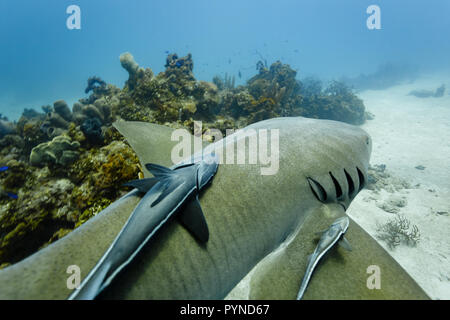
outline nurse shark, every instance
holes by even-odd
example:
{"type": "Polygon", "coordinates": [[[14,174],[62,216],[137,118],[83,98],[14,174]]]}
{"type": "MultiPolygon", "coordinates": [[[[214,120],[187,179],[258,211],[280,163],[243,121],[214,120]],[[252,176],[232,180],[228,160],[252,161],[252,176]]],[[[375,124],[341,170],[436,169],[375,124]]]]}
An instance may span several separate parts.
{"type": "MultiPolygon", "coordinates": [[[[210,186],[199,195],[199,200],[209,231],[208,241],[202,244],[174,218],[166,222],[128,265],[99,296],[105,299],[223,299],[251,271],[249,299],[295,299],[307,267],[307,257],[316,248],[315,233],[328,228],[337,218],[345,216],[345,211],[366,182],[371,149],[371,138],[361,128],[335,121],[291,117],[266,120],[250,125],[246,129],[279,131],[279,169],[274,175],[261,175],[260,166],[253,164],[220,164],[210,186]]],[[[75,265],[81,270],[81,277],[85,278],[105,253],[121,230],[141,199],[139,190],[135,189],[112,204],[69,235],[18,263],[0,271],[0,299],[66,299],[74,290],[67,287],[68,267],[75,265]]],[[[379,244],[350,218],[346,238],[352,243],[353,251],[332,250],[330,257],[322,261],[315,271],[303,299],[428,299],[427,295],[379,244]],[[381,289],[368,289],[366,268],[376,264],[381,270],[381,289]]],[[[115,127],[123,134],[137,154],[143,166],[149,163],[171,166],[171,151],[177,143],[171,140],[173,129],[154,124],[122,121],[115,123],[115,127]]],[[[234,134],[209,146],[221,156],[221,148],[246,137],[234,134]]]]}

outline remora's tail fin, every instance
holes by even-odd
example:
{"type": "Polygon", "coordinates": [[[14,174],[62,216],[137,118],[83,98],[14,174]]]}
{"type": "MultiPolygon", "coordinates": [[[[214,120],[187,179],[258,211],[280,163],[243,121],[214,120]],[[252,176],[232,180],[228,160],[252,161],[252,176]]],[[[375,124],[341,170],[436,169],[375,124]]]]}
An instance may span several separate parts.
{"type": "Polygon", "coordinates": [[[133,180],[123,184],[123,186],[133,187],[138,189],[140,191],[138,192],[145,193],[147,192],[160,180],[156,178],[144,178],[146,179],[141,179],[133,180]]]}
{"type": "Polygon", "coordinates": [[[169,168],[156,164],[150,163],[146,163],[148,164],[145,164],[146,169],[150,172],[157,178],[162,178],[167,177],[167,176],[172,174],[173,170],[172,170],[169,168]]]}

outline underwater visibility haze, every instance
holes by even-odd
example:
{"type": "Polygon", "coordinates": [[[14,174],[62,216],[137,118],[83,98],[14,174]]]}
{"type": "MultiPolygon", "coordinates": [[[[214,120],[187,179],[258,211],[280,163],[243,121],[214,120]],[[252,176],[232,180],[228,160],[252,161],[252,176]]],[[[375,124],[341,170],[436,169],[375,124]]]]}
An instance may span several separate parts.
{"type": "Polygon", "coordinates": [[[3,0],[0,4],[1,67],[0,89],[0,299],[450,299],[450,142],[450,5],[449,1],[283,0],[207,1],[3,0]]]}

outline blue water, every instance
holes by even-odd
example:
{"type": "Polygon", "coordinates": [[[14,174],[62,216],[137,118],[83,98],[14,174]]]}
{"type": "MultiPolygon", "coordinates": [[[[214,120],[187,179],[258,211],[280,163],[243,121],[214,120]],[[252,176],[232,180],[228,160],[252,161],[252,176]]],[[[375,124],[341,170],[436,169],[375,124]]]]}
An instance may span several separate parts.
{"type": "Polygon", "coordinates": [[[427,72],[450,70],[450,0],[409,1],[375,0],[271,0],[145,0],[0,0],[0,113],[16,120],[24,108],[40,109],[41,106],[62,98],[71,104],[84,96],[87,78],[97,74],[107,82],[122,87],[128,75],[119,64],[119,54],[130,51],[141,66],[150,68],[157,73],[164,69],[166,50],[181,55],[193,53],[195,75],[197,79],[210,81],[215,74],[243,75],[236,83],[242,83],[256,73],[256,63],[262,56],[269,64],[279,59],[297,70],[299,78],[309,75],[316,75],[324,79],[329,79],[374,72],[380,64],[388,62],[414,65],[427,72]],[[381,8],[381,30],[369,30],[366,25],[366,8],[373,3],[381,8]],[[81,30],[69,30],[66,26],[66,7],[75,4],[81,8],[81,30]]]}

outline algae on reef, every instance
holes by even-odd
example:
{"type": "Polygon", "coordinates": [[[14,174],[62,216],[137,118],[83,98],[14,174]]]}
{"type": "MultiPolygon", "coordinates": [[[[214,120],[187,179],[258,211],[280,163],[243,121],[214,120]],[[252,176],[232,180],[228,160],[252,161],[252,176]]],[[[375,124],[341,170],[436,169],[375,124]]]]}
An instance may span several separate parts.
{"type": "Polygon", "coordinates": [[[258,63],[258,74],[248,80],[247,84],[235,87],[234,77],[215,77],[213,82],[197,81],[193,73],[194,64],[191,54],[181,57],[173,53],[167,56],[164,72],[154,75],[151,68],[141,68],[130,53],[120,55],[120,63],[130,76],[121,90],[96,76],[88,78],[85,93],[90,95],[75,103],[71,110],[64,100],[58,100],[51,106],[42,106],[42,112],[26,109],[17,123],[13,123],[2,117],[0,125],[0,164],[4,169],[0,173],[0,268],[16,262],[64,236],[106,207],[126,192],[123,183],[143,176],[138,159],[133,151],[111,124],[119,119],[153,122],[177,128],[182,127],[194,131],[194,120],[203,120],[203,133],[212,128],[221,130],[241,128],[257,121],[282,116],[302,116],[337,120],[355,124],[363,123],[366,117],[363,103],[350,88],[338,82],[332,82],[324,91],[319,84],[296,80],[297,72],[288,65],[277,61],[269,67],[262,63],[258,63]]]}

